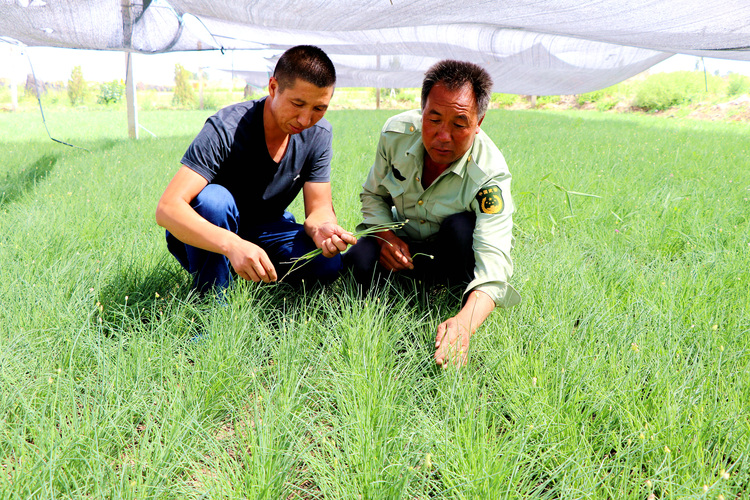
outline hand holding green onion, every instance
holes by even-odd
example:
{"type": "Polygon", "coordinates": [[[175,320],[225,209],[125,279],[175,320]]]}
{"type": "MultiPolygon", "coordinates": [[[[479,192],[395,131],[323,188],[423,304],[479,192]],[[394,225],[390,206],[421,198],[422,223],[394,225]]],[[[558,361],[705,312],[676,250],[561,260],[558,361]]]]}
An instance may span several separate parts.
{"type": "MultiPolygon", "coordinates": [[[[374,225],[362,230],[352,233],[353,238],[358,239],[362,237],[371,235],[377,238],[380,238],[375,234],[383,231],[397,229],[403,227],[406,221],[402,222],[397,222],[374,225]]],[[[325,254],[324,249],[320,248],[316,248],[316,249],[305,254],[291,262],[292,265],[287,274],[278,281],[281,282],[287,276],[321,254],[325,254]]],[[[290,264],[288,262],[284,264],[290,264]]]]}

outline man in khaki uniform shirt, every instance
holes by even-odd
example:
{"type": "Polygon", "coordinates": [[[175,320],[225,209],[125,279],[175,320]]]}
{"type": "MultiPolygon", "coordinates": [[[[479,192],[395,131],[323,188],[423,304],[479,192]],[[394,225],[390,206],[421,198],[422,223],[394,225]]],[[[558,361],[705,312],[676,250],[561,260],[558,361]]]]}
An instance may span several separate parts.
{"type": "Polygon", "coordinates": [[[520,302],[520,296],[508,283],[513,268],[510,253],[513,246],[512,223],[513,204],[510,189],[511,176],[501,153],[480,127],[489,102],[492,85],[491,77],[480,67],[471,63],[446,60],[437,63],[426,73],[422,89],[422,111],[410,111],[388,119],[382,130],[375,161],[363,186],[361,196],[364,227],[393,222],[404,222],[403,228],[377,233],[377,237],[364,237],[344,255],[345,264],[361,284],[370,285],[380,272],[396,272],[431,282],[466,283],[463,306],[459,313],[440,324],[437,328],[435,362],[444,367],[449,360],[465,364],[471,336],[496,306],[510,307],[520,302]]]}

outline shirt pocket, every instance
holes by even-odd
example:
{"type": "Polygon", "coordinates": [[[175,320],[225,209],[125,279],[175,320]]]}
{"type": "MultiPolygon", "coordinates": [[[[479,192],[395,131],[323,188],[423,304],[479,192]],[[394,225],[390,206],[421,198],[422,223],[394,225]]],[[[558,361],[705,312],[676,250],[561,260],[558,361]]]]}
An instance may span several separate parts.
{"type": "Polygon", "coordinates": [[[392,205],[395,207],[400,221],[404,216],[404,194],[405,190],[402,182],[395,178],[392,173],[388,173],[383,179],[381,183],[384,189],[388,192],[392,205]]]}
{"type": "Polygon", "coordinates": [[[388,173],[382,180],[382,185],[393,199],[402,196],[404,192],[404,188],[401,182],[394,177],[392,173],[388,173]]]}

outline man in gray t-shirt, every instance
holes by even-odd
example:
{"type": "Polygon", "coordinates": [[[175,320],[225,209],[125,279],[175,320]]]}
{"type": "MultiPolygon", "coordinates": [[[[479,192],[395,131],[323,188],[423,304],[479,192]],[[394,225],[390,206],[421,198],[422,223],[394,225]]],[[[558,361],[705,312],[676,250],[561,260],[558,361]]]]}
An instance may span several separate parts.
{"type": "Polygon", "coordinates": [[[184,268],[194,275],[194,286],[202,292],[229,287],[232,279],[231,269],[246,280],[272,282],[285,274],[293,260],[319,247],[323,253],[289,276],[296,280],[330,281],[337,277],[342,267],[339,253],[357,240],[338,225],[332,204],[330,181],[331,125],[323,119],[335,86],[335,69],[326,54],[316,46],[298,46],[290,49],[282,55],[269,82],[269,95],[264,99],[231,105],[210,117],[183,157],[182,165],[160,198],[156,213],[157,222],[167,230],[168,247],[184,268]],[[298,224],[286,209],[301,189],[303,193],[306,218],[303,224],[298,224]]]}

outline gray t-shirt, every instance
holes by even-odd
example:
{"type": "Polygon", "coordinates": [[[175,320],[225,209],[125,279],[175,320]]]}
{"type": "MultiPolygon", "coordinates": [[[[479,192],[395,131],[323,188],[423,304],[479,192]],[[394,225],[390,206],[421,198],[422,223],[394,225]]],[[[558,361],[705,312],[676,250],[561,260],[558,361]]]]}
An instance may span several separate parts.
{"type": "Polygon", "coordinates": [[[305,182],[330,182],[332,127],[324,118],[312,127],[290,136],[288,147],[280,163],[274,162],[267,149],[263,125],[263,111],[265,98],[259,100],[243,102],[225,107],[209,118],[182,158],[181,163],[205,178],[208,182],[222,185],[233,195],[239,211],[241,224],[249,223],[256,224],[272,221],[280,217],[302,188],[305,182]]]}

